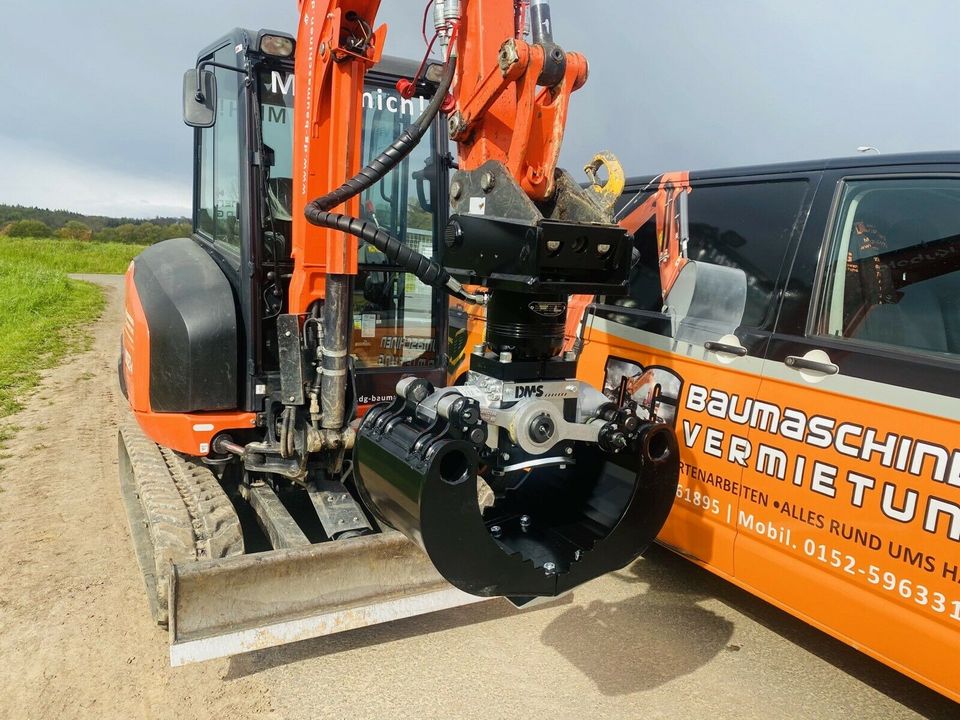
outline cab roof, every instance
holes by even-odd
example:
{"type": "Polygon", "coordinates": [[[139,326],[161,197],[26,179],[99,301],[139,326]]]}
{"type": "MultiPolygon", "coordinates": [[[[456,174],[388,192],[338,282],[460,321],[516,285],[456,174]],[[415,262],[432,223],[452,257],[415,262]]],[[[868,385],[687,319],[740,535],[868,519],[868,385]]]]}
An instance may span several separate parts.
{"type": "MultiPolygon", "coordinates": [[[[247,52],[255,51],[255,44],[258,37],[261,33],[273,34],[294,37],[286,32],[266,29],[254,30],[236,27],[201,50],[197,57],[197,61],[207,57],[216,51],[224,47],[231,46],[235,47],[240,46],[247,52]]],[[[384,55],[379,63],[372,68],[370,72],[394,76],[412,77],[419,68],[419,62],[412,60],[388,55],[384,55]]],[[[240,58],[245,53],[241,52],[236,54],[238,59],[237,66],[241,66],[240,58]]],[[[293,57],[280,62],[293,63],[293,57]]]]}

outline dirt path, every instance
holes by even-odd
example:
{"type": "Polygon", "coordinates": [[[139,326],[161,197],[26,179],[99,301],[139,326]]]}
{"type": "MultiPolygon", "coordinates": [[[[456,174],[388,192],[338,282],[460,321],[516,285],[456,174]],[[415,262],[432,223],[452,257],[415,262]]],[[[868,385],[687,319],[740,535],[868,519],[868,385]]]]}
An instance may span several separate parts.
{"type": "Polygon", "coordinates": [[[16,458],[0,461],[0,718],[157,718],[230,720],[258,716],[314,719],[542,718],[764,718],[957,718],[957,705],[669,553],[658,549],[626,570],[588,584],[566,598],[520,614],[499,600],[175,670],[168,666],[166,635],[151,623],[117,485],[115,427],[115,362],[122,315],[119,277],[109,280],[107,313],[93,328],[94,347],[48,374],[21,414],[5,421],[22,427],[5,451],[16,458]]]}
{"type": "Polygon", "coordinates": [[[3,453],[12,456],[0,464],[0,718],[124,717],[199,718],[211,716],[246,717],[269,708],[264,688],[255,678],[224,683],[227,660],[171,672],[167,657],[166,635],[151,623],[117,485],[115,411],[118,394],[115,367],[122,312],[120,278],[109,278],[105,316],[93,327],[93,348],[48,373],[21,413],[5,420],[22,428],[3,453]]]}

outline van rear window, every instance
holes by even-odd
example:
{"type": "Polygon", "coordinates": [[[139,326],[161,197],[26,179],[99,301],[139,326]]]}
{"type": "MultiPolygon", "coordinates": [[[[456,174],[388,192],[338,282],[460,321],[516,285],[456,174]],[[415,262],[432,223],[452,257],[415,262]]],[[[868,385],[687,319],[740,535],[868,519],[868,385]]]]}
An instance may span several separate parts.
{"type": "MultiPolygon", "coordinates": [[[[688,227],[687,260],[741,270],[746,277],[746,302],[740,324],[749,327],[771,327],[775,313],[775,292],[778,278],[808,185],[806,180],[715,185],[693,185],[687,199],[688,227]]],[[[656,217],[652,218],[634,234],[634,244],[640,255],[631,277],[631,299],[638,310],[659,311],[663,304],[659,279],[656,217]]]]}

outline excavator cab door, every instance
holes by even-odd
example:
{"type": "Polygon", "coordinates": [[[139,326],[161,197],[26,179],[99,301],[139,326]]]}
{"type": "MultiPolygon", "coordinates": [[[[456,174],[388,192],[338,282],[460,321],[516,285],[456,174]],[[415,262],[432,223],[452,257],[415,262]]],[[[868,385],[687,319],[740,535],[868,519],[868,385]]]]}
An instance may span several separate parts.
{"type": "MultiPolygon", "coordinates": [[[[373,246],[365,244],[360,247],[358,269],[354,288],[352,352],[354,359],[358,403],[361,408],[393,396],[397,382],[406,375],[416,375],[439,385],[445,383],[446,296],[392,263],[373,246]]],[[[439,121],[423,140],[391,173],[361,195],[361,217],[377,225],[427,257],[435,256],[439,235],[447,220],[447,133],[439,121]]],[[[399,62],[387,58],[367,75],[367,85],[363,98],[362,138],[364,164],[388,147],[401,132],[419,117],[430,99],[417,95],[404,99],[395,88],[397,77],[404,74],[399,62]]]]}

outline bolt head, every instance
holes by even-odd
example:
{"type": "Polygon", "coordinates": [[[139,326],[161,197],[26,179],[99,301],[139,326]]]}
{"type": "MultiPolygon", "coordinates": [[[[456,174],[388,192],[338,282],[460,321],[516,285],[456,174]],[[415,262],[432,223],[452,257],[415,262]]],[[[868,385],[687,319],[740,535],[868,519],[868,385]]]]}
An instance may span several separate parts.
{"type": "Polygon", "coordinates": [[[527,527],[531,524],[531,519],[529,515],[522,515],[520,519],[521,526],[523,527],[527,527]]]}
{"type": "Polygon", "coordinates": [[[501,47],[498,57],[498,65],[502,73],[506,75],[512,65],[519,62],[519,55],[515,40],[511,39],[505,42],[501,47]]]}
{"type": "Polygon", "coordinates": [[[481,177],[481,189],[485,192],[489,192],[493,190],[496,184],[496,179],[492,172],[487,171],[483,173],[481,177]]]}
{"type": "Polygon", "coordinates": [[[566,455],[570,456],[572,455],[574,451],[572,447],[567,447],[564,452],[565,452],[566,455]]]}
{"type": "Polygon", "coordinates": [[[546,562],[543,566],[544,571],[548,574],[554,573],[556,569],[555,563],[551,562],[546,562]]]}
{"type": "Polygon", "coordinates": [[[490,533],[495,536],[495,537],[500,535],[502,531],[502,528],[498,525],[494,525],[490,527],[490,533]]]}
{"type": "Polygon", "coordinates": [[[451,115],[448,121],[448,125],[449,133],[452,138],[456,138],[463,133],[466,128],[466,124],[461,112],[458,111],[451,115]]]}

